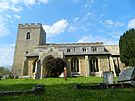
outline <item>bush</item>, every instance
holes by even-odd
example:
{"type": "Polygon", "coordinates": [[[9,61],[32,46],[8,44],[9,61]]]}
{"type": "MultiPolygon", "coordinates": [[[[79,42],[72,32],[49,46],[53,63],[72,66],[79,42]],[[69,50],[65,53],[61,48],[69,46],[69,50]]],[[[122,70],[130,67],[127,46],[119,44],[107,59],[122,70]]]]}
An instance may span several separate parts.
{"type": "Polygon", "coordinates": [[[66,66],[65,60],[60,58],[55,58],[51,55],[49,55],[45,57],[44,62],[44,68],[46,73],[46,77],[57,77],[64,71],[64,67],[66,66]]]}

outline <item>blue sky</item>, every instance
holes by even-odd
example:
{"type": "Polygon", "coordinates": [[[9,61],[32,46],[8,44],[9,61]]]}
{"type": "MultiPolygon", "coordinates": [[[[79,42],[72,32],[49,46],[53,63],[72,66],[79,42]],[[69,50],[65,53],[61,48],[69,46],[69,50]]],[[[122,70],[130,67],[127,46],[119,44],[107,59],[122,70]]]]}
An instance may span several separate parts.
{"type": "Polygon", "coordinates": [[[131,28],[135,28],[135,5],[134,7],[135,1],[133,0],[0,0],[0,66],[6,65],[10,65],[11,67],[13,60],[14,50],[16,39],[17,28],[19,23],[42,23],[42,24],[44,28],[47,33],[47,42],[57,43],[88,42],[102,42],[105,44],[118,44],[120,35],[121,35],[127,30],[131,28]]]}

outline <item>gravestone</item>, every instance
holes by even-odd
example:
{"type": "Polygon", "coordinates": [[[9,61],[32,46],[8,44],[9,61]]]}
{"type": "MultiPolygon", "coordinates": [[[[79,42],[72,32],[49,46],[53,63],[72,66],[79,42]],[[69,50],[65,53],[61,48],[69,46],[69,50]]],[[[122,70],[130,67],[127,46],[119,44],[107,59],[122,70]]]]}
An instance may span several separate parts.
{"type": "Polygon", "coordinates": [[[129,83],[135,86],[135,79],[134,81],[135,77],[135,67],[126,67],[128,68],[124,68],[120,74],[118,79],[118,83],[119,82],[129,83]]]}
{"type": "Polygon", "coordinates": [[[103,74],[103,83],[108,84],[113,84],[114,80],[114,76],[113,72],[109,71],[104,71],[103,74]]]}

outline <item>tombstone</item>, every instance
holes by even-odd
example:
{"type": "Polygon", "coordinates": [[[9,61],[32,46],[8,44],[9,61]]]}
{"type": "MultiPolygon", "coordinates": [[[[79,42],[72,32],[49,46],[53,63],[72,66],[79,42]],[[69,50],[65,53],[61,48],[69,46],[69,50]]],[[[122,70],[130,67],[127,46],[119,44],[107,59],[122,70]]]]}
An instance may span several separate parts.
{"type": "Polygon", "coordinates": [[[128,68],[124,68],[121,72],[118,78],[118,82],[130,83],[131,84],[134,86],[135,86],[135,67],[126,67],[128,68]]]}
{"type": "Polygon", "coordinates": [[[64,73],[63,71],[59,77],[64,78],[64,73]]]}
{"type": "Polygon", "coordinates": [[[114,80],[114,76],[113,72],[109,71],[104,71],[103,74],[103,82],[106,84],[113,84],[114,80]]]}

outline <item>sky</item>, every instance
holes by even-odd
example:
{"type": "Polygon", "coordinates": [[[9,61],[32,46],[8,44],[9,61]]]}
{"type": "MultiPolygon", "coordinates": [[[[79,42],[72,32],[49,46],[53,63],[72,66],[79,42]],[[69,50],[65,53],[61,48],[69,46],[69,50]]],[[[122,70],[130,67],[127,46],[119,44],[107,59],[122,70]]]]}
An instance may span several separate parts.
{"type": "Polygon", "coordinates": [[[135,1],[133,0],[0,0],[0,66],[12,66],[14,53],[14,49],[16,41],[17,32],[18,26],[18,24],[33,23],[41,23],[47,34],[47,43],[75,43],[80,42],[78,43],[87,42],[102,42],[105,44],[114,45],[118,45],[120,36],[124,34],[123,33],[131,28],[135,28],[135,5],[134,7],[135,1]]]}

